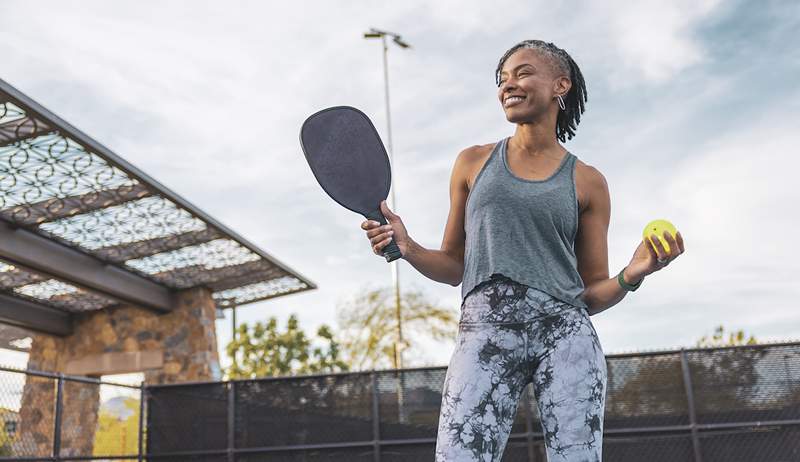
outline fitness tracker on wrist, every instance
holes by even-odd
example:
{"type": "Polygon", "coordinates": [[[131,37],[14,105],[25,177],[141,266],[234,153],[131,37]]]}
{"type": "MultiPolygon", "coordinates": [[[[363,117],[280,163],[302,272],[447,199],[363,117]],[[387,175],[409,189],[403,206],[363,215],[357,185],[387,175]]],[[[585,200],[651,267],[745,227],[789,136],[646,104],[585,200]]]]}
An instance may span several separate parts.
{"type": "Polygon", "coordinates": [[[623,275],[624,271],[627,267],[627,266],[618,274],[617,278],[618,282],[622,288],[628,291],[632,292],[638,289],[644,279],[644,277],[639,280],[639,282],[634,285],[629,284],[625,282],[623,275]]]}

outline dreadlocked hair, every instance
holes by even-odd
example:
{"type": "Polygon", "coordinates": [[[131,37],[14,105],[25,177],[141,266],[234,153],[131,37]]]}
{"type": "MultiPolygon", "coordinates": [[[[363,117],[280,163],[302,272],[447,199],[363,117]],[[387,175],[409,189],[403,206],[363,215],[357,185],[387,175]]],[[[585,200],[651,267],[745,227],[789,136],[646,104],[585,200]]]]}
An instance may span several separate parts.
{"type": "Polygon", "coordinates": [[[585,109],[585,103],[588,99],[584,78],[578,66],[567,52],[552,43],[539,40],[525,40],[515,45],[507,51],[499,61],[496,71],[496,84],[500,86],[500,77],[504,63],[515,52],[521,49],[532,49],[537,50],[550,60],[557,69],[568,76],[573,85],[564,97],[565,109],[558,112],[556,127],[556,137],[563,142],[574,137],[576,128],[585,109]]]}

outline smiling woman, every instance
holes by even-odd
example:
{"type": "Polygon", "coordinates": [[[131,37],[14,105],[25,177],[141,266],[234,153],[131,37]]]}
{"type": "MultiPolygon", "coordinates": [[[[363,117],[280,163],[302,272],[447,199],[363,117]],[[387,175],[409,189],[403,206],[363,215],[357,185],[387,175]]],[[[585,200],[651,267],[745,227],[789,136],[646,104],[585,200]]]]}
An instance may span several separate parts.
{"type": "Polygon", "coordinates": [[[377,255],[393,236],[405,260],[430,279],[461,286],[462,303],[458,334],[443,388],[436,449],[436,461],[498,461],[502,458],[523,389],[532,382],[549,461],[600,461],[607,380],[605,356],[590,317],[620,302],[628,291],[636,290],[645,276],[666,266],[657,264],[660,255],[666,263],[684,251],[682,236],[665,234],[671,252],[666,252],[659,239],[641,241],[630,262],[616,277],[609,278],[607,233],[610,219],[610,196],[605,178],[598,170],[584,163],[560,144],[574,137],[588,97],[581,70],[567,52],[546,41],[528,40],[515,45],[502,56],[495,72],[498,99],[507,120],[515,125],[515,133],[499,142],[467,148],[457,156],[451,178],[451,206],[440,251],[425,249],[410,238],[402,220],[383,203],[381,211],[390,223],[382,227],[371,221],[362,222],[373,250],[377,255]]]}
{"type": "MultiPolygon", "coordinates": [[[[504,63],[516,52],[523,49],[536,50],[540,58],[545,58],[547,66],[538,70],[539,76],[543,73],[548,73],[552,75],[554,70],[557,77],[567,78],[574,87],[574,91],[556,95],[561,111],[557,113],[556,134],[557,138],[563,142],[573,137],[581,116],[585,109],[585,103],[588,99],[584,78],[579,68],[570,55],[563,50],[550,43],[546,43],[538,40],[529,40],[520,43],[509,49],[501,59],[496,70],[496,83],[501,90],[508,77],[509,72],[504,70],[504,63]]],[[[538,73],[532,62],[523,62],[510,71],[519,76],[529,77],[538,73]]],[[[519,103],[523,100],[524,96],[514,97],[519,103]]]]}

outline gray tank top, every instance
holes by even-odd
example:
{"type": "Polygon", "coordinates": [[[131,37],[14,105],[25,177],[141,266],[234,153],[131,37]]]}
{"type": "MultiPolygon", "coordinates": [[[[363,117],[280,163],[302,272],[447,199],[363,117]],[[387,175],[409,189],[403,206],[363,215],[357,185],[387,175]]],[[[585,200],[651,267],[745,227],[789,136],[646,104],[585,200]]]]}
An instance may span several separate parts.
{"type": "Polygon", "coordinates": [[[476,178],[466,201],[464,273],[461,292],[462,299],[481,282],[488,280],[495,274],[501,274],[518,282],[545,292],[560,300],[578,307],[588,308],[586,303],[579,298],[585,288],[578,272],[574,244],[578,226],[578,205],[574,174],[576,157],[568,151],[560,166],[549,178],[540,181],[522,179],[512,173],[507,161],[507,138],[496,144],[490,156],[476,178]]]}

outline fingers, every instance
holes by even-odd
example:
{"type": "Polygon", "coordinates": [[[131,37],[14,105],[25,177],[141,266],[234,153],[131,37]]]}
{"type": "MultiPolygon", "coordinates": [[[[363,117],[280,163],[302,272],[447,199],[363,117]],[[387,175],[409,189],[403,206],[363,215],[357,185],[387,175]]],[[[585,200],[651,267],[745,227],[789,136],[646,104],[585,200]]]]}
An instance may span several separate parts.
{"type": "Polygon", "coordinates": [[[376,222],[371,222],[375,225],[368,225],[368,229],[366,234],[369,239],[374,242],[375,237],[376,238],[384,239],[387,236],[383,236],[388,233],[393,234],[393,230],[392,226],[388,224],[381,226],[376,222]]]}
{"type": "Polygon", "coordinates": [[[373,250],[374,253],[378,255],[382,255],[382,249],[391,242],[391,237],[389,237],[372,246],[373,250]]]}
{"type": "MultiPolygon", "coordinates": [[[[652,248],[651,253],[657,260],[662,260],[661,264],[664,266],[684,252],[684,246],[683,239],[679,232],[677,232],[674,238],[669,232],[665,231],[663,233],[663,237],[669,247],[669,251],[668,253],[663,243],[655,234],[651,234],[651,244],[652,248]]],[[[647,247],[650,251],[650,246],[647,247]]]]}
{"type": "Polygon", "coordinates": [[[655,244],[653,242],[658,240],[652,238],[656,235],[651,235],[651,237],[649,238],[644,239],[645,243],[645,246],[650,254],[652,258],[656,259],[658,258],[658,254],[655,248],[655,244]]]}
{"type": "Polygon", "coordinates": [[[667,257],[671,259],[676,257],[684,252],[683,241],[682,237],[679,232],[676,232],[676,236],[674,238],[669,232],[664,232],[664,237],[670,247],[670,251],[667,257]]]}
{"type": "Polygon", "coordinates": [[[664,238],[667,242],[670,251],[666,253],[667,258],[671,258],[675,257],[679,253],[679,249],[677,243],[670,233],[665,231],[663,234],[664,238]]]}
{"type": "Polygon", "coordinates": [[[374,253],[381,254],[382,248],[386,246],[391,240],[394,233],[392,226],[388,224],[382,226],[377,222],[371,220],[367,220],[361,223],[361,228],[367,231],[366,235],[372,247],[374,253]]]}
{"type": "Polygon", "coordinates": [[[369,238],[370,242],[374,245],[390,237],[394,234],[392,230],[388,230],[380,232],[372,237],[369,238]]]}

